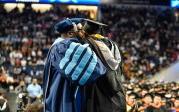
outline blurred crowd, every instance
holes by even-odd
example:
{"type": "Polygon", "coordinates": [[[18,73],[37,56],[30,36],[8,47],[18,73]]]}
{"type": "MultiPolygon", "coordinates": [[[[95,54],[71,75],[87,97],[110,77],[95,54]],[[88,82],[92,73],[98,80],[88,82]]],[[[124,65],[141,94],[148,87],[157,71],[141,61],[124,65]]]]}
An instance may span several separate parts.
{"type": "Polygon", "coordinates": [[[127,106],[128,112],[179,112],[179,84],[174,82],[168,83],[160,82],[162,83],[154,82],[147,82],[143,80],[133,83],[127,82],[124,84],[126,89],[126,96],[127,106]]]}
{"type": "Polygon", "coordinates": [[[23,12],[19,12],[18,8],[13,9],[11,12],[6,12],[6,11],[0,4],[0,49],[1,47],[0,54],[0,68],[1,66],[0,73],[0,82],[4,82],[6,78],[6,81],[11,83],[12,82],[17,85],[16,83],[19,83],[20,80],[25,80],[25,83],[28,84],[30,83],[32,78],[36,78],[41,82],[42,77],[43,73],[43,67],[45,59],[49,49],[56,37],[54,36],[53,29],[54,24],[58,22],[60,20],[66,17],[78,17],[89,18],[89,12],[85,11],[71,10],[62,10],[58,7],[54,7],[54,9],[46,12],[44,13],[36,12],[28,5],[24,8],[23,12]]]}
{"type": "Polygon", "coordinates": [[[90,16],[90,12],[88,11],[79,11],[78,9],[74,10],[71,9],[71,10],[66,9],[66,10],[57,5],[57,6],[54,5],[53,9],[50,10],[45,12],[46,13],[42,13],[39,11],[34,11],[30,4],[26,4],[26,5],[22,13],[16,6],[16,8],[9,12],[8,12],[4,9],[3,5],[0,5],[0,29],[0,36],[12,36],[20,38],[39,38],[43,37],[46,38],[50,38],[53,36],[53,32],[52,32],[54,24],[60,20],[64,18],[80,17],[85,18],[89,18],[90,16]]]}
{"type": "MultiPolygon", "coordinates": [[[[133,82],[124,82],[127,95],[126,97],[128,105],[129,112],[133,112],[133,109],[138,108],[137,112],[147,110],[144,112],[179,112],[179,85],[176,83],[151,83],[145,82],[145,79],[153,75],[173,63],[179,60],[179,27],[177,26],[177,22],[172,9],[164,8],[139,8],[108,6],[104,5],[99,8],[100,11],[101,21],[109,25],[110,32],[108,32],[108,36],[116,42],[117,42],[121,51],[123,58],[125,76],[127,80],[133,80],[133,82]],[[159,107],[161,111],[150,111],[150,109],[159,110],[159,107]]],[[[19,94],[22,93],[27,93],[30,98],[30,103],[42,97],[42,81],[44,61],[50,47],[55,40],[55,36],[52,28],[55,23],[65,17],[79,17],[90,18],[89,11],[69,10],[61,10],[58,6],[49,11],[42,13],[33,11],[31,7],[27,6],[24,9],[22,13],[16,8],[10,12],[6,12],[4,8],[0,5],[0,82],[0,88],[7,88],[19,94]]],[[[20,94],[20,98],[23,98],[24,94],[20,94]]]]}
{"type": "Polygon", "coordinates": [[[100,7],[101,11],[102,22],[108,24],[112,30],[111,35],[112,39],[117,42],[124,57],[123,56],[125,66],[124,67],[128,79],[132,79],[139,78],[143,79],[145,76],[149,76],[153,75],[158,72],[163,68],[168,67],[172,63],[176,62],[179,58],[179,27],[177,23],[177,19],[175,16],[175,11],[172,9],[161,7],[139,7],[121,6],[117,6],[105,5],[100,7]]]}

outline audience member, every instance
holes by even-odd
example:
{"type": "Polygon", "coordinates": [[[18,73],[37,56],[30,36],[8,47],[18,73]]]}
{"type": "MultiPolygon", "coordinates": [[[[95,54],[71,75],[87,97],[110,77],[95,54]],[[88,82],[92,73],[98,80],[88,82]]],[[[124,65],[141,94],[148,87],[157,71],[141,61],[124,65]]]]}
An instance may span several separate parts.
{"type": "Polygon", "coordinates": [[[42,97],[42,89],[40,85],[38,84],[37,79],[33,79],[31,84],[29,86],[28,84],[27,91],[29,95],[30,99],[30,101],[31,103],[42,97]]]}

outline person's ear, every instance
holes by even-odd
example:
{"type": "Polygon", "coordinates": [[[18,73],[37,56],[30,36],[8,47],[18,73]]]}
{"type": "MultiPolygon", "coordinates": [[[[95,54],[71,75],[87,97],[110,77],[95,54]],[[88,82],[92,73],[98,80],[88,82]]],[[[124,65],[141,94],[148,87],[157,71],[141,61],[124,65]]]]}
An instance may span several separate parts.
{"type": "Polygon", "coordinates": [[[67,32],[68,36],[73,36],[74,34],[74,32],[68,32],[68,34],[67,32]]]}
{"type": "Polygon", "coordinates": [[[73,33],[72,32],[68,32],[68,34],[70,37],[73,33]]]}

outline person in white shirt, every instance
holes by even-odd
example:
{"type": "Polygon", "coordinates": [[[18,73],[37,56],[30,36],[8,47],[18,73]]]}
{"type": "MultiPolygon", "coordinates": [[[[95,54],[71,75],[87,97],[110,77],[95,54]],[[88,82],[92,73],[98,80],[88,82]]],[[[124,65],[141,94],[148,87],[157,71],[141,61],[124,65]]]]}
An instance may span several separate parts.
{"type": "Polygon", "coordinates": [[[37,100],[35,99],[41,98],[42,94],[42,89],[40,85],[38,84],[37,79],[33,79],[31,84],[28,85],[27,90],[28,94],[30,98],[30,102],[32,103],[33,102],[37,100]]]}

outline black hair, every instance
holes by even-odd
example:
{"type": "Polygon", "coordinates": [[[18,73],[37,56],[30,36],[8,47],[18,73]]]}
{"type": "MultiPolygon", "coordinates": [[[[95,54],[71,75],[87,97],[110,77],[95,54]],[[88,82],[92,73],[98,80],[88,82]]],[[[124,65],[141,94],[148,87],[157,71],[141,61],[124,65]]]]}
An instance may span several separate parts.
{"type": "Polygon", "coordinates": [[[153,95],[150,93],[148,93],[144,95],[143,98],[148,97],[148,96],[152,98],[153,98],[153,95]]]}

